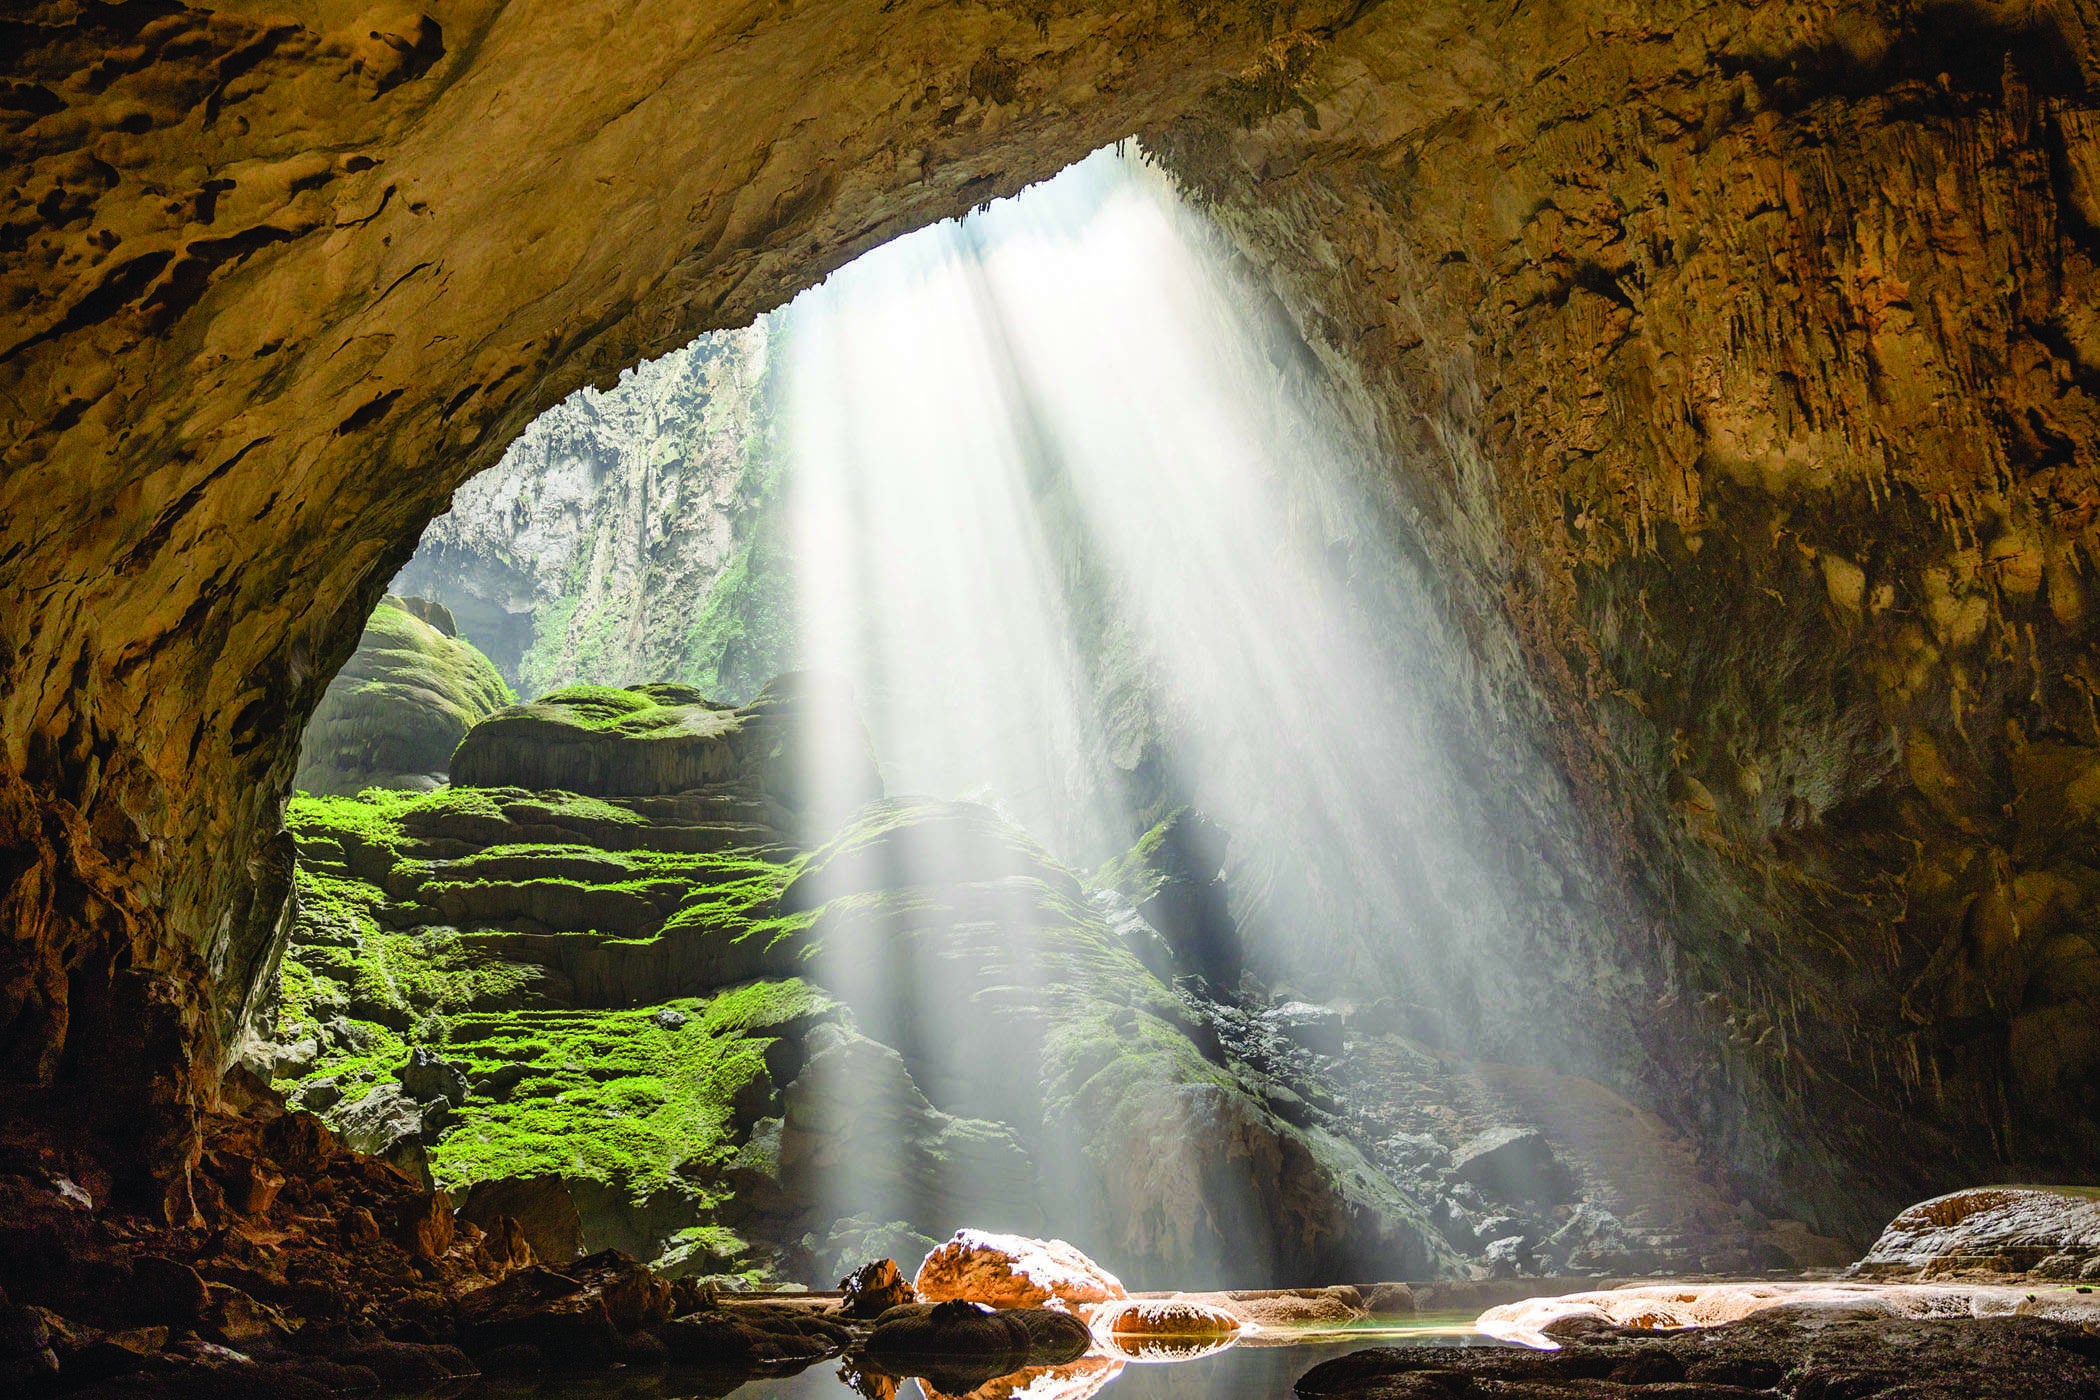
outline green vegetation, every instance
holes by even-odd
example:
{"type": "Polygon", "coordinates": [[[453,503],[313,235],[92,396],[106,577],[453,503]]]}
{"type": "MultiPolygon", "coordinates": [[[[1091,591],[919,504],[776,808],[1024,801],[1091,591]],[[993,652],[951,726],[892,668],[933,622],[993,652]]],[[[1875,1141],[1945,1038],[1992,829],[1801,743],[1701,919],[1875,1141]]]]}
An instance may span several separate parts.
{"type": "MultiPolygon", "coordinates": [[[[568,1007],[584,974],[619,980],[622,959],[666,947],[674,960],[639,964],[644,980],[738,962],[754,968],[809,925],[808,915],[777,915],[778,895],[800,864],[747,848],[700,852],[613,848],[577,841],[503,839],[525,830],[647,836],[646,819],[620,803],[551,792],[444,788],[427,794],[372,790],[357,796],[295,797],[286,821],[301,849],[298,921],[282,969],[275,1041],[314,1044],[313,1060],[288,1072],[281,1086],[295,1094],[326,1081],[348,1106],[394,1078],[419,1044],[479,1077],[504,1064],[516,1065],[500,1099],[476,1093],[431,1153],[432,1171],[445,1183],[548,1170],[647,1195],[687,1163],[703,1173],[723,1159],[735,1096],[762,1073],[767,1029],[820,1012],[827,1003],[797,979],[777,979],[642,1007],[568,1007]],[[674,1033],[651,1018],[667,1007],[691,1019],[674,1033]],[[639,912],[640,923],[619,929],[607,912],[639,912]],[[479,847],[455,855],[462,838],[479,847]]],[[[643,710],[616,691],[596,699],[605,713],[643,710]]]]}
{"type": "Polygon", "coordinates": [[[295,787],[317,793],[348,793],[366,786],[425,787],[446,770],[453,751],[471,725],[515,698],[490,661],[472,645],[411,614],[399,600],[389,599],[373,611],[356,651],[330,685],[306,730],[295,787]]]}
{"type": "Polygon", "coordinates": [[[674,1183],[703,1181],[734,1153],[739,1098],[769,1092],[764,1052],[772,1037],[765,1032],[828,1010],[830,1000],[798,979],[733,988],[708,999],[677,999],[652,1008],[464,1015],[453,1022],[441,1053],[465,1065],[470,1082],[510,1065],[525,1071],[502,1103],[471,1096],[430,1158],[439,1185],[455,1186],[493,1177],[547,1172],[599,1182],[638,1199],[674,1183]],[[670,1028],[659,1019],[665,1010],[687,1019],[670,1028]]]}

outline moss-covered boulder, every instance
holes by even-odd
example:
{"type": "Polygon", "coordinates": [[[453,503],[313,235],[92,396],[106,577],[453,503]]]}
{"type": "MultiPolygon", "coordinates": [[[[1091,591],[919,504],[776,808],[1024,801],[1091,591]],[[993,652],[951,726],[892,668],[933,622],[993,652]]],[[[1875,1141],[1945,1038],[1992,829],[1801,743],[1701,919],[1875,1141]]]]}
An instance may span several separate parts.
{"type": "Polygon", "coordinates": [[[810,672],[776,678],[743,708],[717,704],[689,686],[662,684],[623,689],[579,684],[502,711],[474,728],[453,759],[453,776],[461,785],[557,789],[611,798],[671,794],[738,784],[815,820],[835,819],[881,792],[881,780],[868,740],[845,683],[810,672]]]}
{"type": "Polygon", "coordinates": [[[344,794],[370,787],[427,790],[445,781],[454,752],[472,725],[514,700],[511,692],[488,659],[456,633],[450,614],[437,603],[389,595],[372,614],[356,651],[328,687],[305,732],[294,787],[314,794],[344,794]]]}

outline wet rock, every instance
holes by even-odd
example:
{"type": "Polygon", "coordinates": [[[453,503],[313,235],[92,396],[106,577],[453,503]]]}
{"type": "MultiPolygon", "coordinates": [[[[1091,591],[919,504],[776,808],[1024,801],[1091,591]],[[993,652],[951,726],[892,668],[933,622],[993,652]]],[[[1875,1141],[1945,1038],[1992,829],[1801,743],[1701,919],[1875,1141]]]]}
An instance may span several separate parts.
{"type": "Polygon", "coordinates": [[[686,1024],[687,1019],[682,1013],[670,1008],[665,1008],[656,1012],[651,1018],[657,1026],[667,1030],[677,1030],[686,1024]]]}
{"type": "Polygon", "coordinates": [[[1920,1272],[1928,1276],[1969,1272],[2016,1273],[2048,1266],[2047,1277],[2079,1277],[2088,1261],[2100,1257],[2100,1192],[2074,1189],[1988,1187],[1949,1193],[1909,1207],[1894,1218],[1858,1265],[1861,1274],[1886,1275],[1920,1272]]]}
{"type": "Polygon", "coordinates": [[[566,1183],[558,1176],[547,1174],[529,1177],[496,1179],[479,1182],[470,1187],[457,1215],[491,1232],[497,1221],[507,1217],[516,1221],[537,1260],[559,1269],[584,1253],[582,1219],[566,1183]]]}
{"type": "Polygon", "coordinates": [[[441,1058],[422,1045],[411,1050],[410,1059],[396,1073],[403,1092],[408,1098],[419,1104],[440,1100],[456,1108],[466,1100],[469,1088],[463,1067],[441,1058]]]}
{"type": "Polygon", "coordinates": [[[536,1347],[551,1366],[604,1366],[614,1357],[618,1335],[601,1295],[574,1278],[541,1266],[531,1266],[496,1284],[464,1296],[458,1306],[461,1345],[476,1355],[518,1346],[536,1347]]]}
{"type": "Polygon", "coordinates": [[[873,1319],[892,1308],[917,1302],[917,1298],[911,1286],[904,1281],[894,1260],[885,1258],[864,1265],[839,1283],[843,1296],[840,1309],[843,1315],[855,1318],[873,1319]]]}
{"type": "Polygon", "coordinates": [[[620,1250],[605,1250],[565,1265],[563,1271],[603,1297],[607,1314],[616,1328],[625,1333],[655,1326],[670,1318],[674,1294],[673,1285],[620,1250]]]}
{"type": "Polygon", "coordinates": [[[1869,1400],[1883,1395],[1911,1400],[1975,1400],[1979,1396],[2081,1398],[2100,1394],[2100,1368],[2088,1336],[2078,1327],[2023,1317],[1939,1319],[1833,1316],[1810,1322],[1775,1314],[1659,1338],[1609,1329],[1565,1332],[1558,1350],[1544,1353],[1511,1349],[1421,1347],[1368,1349],[1315,1366],[1296,1381],[1295,1392],[1306,1400],[1435,1400],[1461,1395],[1508,1394],[1534,1400],[1590,1400],[1607,1395],[1678,1397],[1688,1400],[1730,1400],[1779,1393],[1796,1400],[1869,1400]]]}
{"type": "Polygon", "coordinates": [[[922,1375],[943,1391],[964,1392],[987,1380],[1033,1365],[1057,1365],[1085,1354],[1093,1336],[1084,1322],[1068,1313],[1027,1306],[1000,1309],[958,1300],[902,1306],[882,1315],[862,1349],[871,1362],[894,1373],[922,1375]]]}
{"type": "Polygon", "coordinates": [[[810,1360],[838,1353],[851,1342],[853,1334],[846,1327],[818,1315],[814,1310],[779,1303],[728,1303],[704,1308],[666,1322],[657,1332],[674,1360],[690,1364],[728,1364],[756,1361],[810,1360]]]}
{"type": "Polygon", "coordinates": [[[1239,1333],[1241,1321],[1228,1309],[1184,1298],[1133,1300],[1098,1306],[1092,1314],[1092,1325],[1118,1338],[1225,1338],[1239,1333]]]}
{"type": "Polygon", "coordinates": [[[1341,1013],[1332,1008],[1301,1001],[1290,1001],[1264,1014],[1264,1019],[1281,1034],[1297,1044],[1320,1055],[1339,1057],[1344,1052],[1344,1021],[1341,1013]]]}
{"type": "Polygon", "coordinates": [[[1489,1131],[1467,1143],[1454,1156],[1452,1172],[1457,1180],[1467,1182],[1508,1201],[1553,1202],[1564,1200],[1571,1188],[1570,1176],[1542,1135],[1531,1129],[1501,1128],[1489,1131]]]}
{"type": "Polygon", "coordinates": [[[2044,1295],[2023,1285],[1838,1281],[1819,1282],[1671,1283],[1640,1285],[1535,1298],[1490,1307],[1479,1316],[1478,1326],[1487,1335],[1535,1346],[1552,1337],[1592,1325],[1638,1330],[1716,1327],[1769,1313],[1794,1325],[1820,1325],[1826,1319],[1847,1317],[1930,1318],[2008,1316],[2018,1313],[2100,1324],[2100,1300],[2060,1288],[2044,1295]]]}
{"type": "Polygon", "coordinates": [[[411,1385],[445,1381],[477,1374],[478,1368],[462,1349],[448,1345],[379,1340],[347,1348],[333,1354],[329,1359],[340,1365],[365,1369],[388,1385],[411,1385]]]}
{"type": "Polygon", "coordinates": [[[1031,1308],[1053,1303],[1070,1308],[1121,1299],[1127,1296],[1120,1282],[1067,1242],[964,1229],[926,1256],[912,1284],[919,1298],[930,1303],[960,1299],[997,1308],[1031,1308]]]}

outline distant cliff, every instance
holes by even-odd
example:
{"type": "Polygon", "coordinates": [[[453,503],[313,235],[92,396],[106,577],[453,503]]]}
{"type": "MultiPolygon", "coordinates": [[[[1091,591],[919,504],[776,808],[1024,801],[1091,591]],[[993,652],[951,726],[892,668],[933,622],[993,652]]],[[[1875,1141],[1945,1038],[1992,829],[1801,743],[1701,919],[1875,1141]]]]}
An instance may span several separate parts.
{"type": "Polygon", "coordinates": [[[743,701],[784,667],[791,601],[776,501],[780,478],[769,411],[769,327],[763,322],[743,331],[718,333],[628,372],[610,392],[583,389],[532,423],[493,469],[462,486],[448,513],[432,523],[393,589],[442,601],[520,695],[528,698],[577,681],[612,683],[684,682],[720,698],[743,701]]]}

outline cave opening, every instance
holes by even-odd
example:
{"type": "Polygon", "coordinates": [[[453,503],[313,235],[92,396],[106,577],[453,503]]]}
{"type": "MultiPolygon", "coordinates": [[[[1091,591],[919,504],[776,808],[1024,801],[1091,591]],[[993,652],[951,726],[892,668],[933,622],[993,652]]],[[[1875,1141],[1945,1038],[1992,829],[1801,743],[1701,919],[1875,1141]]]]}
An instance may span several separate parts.
{"type": "Polygon", "coordinates": [[[1722,1201],[1673,1128],[1619,1098],[1569,1028],[1541,1019],[1527,944],[1598,917],[1605,879],[1537,755],[1483,751],[1466,719],[1465,667],[1403,510],[1317,356],[1231,244],[1133,143],[1123,143],[1017,195],[879,248],[746,329],[715,333],[545,414],[430,527],[310,722],[289,823],[302,848],[301,898],[269,1033],[244,1053],[352,1141],[491,1211],[531,1183],[562,1198],[579,1247],[616,1246],[683,1273],[824,1284],[873,1253],[911,1261],[964,1225],[1083,1239],[1134,1284],[1264,1287],[1475,1268],[1518,1274],[1758,1249],[1722,1201]],[[1630,1163],[1661,1150],[1674,1169],[1629,1193],[1630,1163]],[[1636,1212],[1671,1222],[1662,1250],[1632,1240],[1636,1212]]]}

